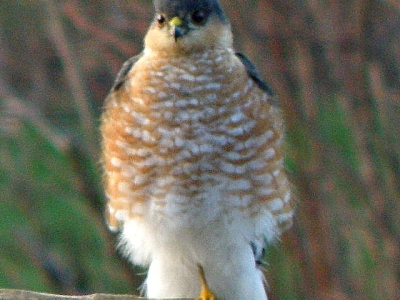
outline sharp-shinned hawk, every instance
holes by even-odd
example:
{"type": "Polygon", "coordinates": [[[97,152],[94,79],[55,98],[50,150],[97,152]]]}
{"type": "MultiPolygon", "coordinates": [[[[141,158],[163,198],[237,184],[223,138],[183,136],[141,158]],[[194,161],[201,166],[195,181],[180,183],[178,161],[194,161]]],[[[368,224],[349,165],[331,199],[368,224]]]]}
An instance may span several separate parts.
{"type": "Polygon", "coordinates": [[[101,124],[105,188],[108,200],[107,211],[109,227],[120,230],[123,251],[133,263],[149,267],[145,287],[148,298],[197,297],[203,287],[201,299],[213,299],[212,292],[219,300],[267,300],[262,273],[259,268],[264,245],[276,240],[284,229],[290,225],[293,213],[290,185],[284,171],[283,152],[283,121],[278,106],[272,99],[270,91],[251,62],[244,55],[234,52],[230,25],[217,0],[154,0],[156,16],[145,37],[143,52],[124,64],[106,101],[101,124]],[[198,281],[199,271],[202,283],[198,281]]]}

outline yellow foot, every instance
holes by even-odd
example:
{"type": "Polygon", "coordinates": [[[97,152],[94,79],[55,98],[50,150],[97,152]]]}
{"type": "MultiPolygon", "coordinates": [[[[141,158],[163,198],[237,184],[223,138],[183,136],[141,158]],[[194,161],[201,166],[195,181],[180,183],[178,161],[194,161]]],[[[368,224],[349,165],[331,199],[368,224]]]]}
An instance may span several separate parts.
{"type": "Polygon", "coordinates": [[[197,266],[200,278],[201,284],[201,292],[199,298],[196,300],[218,300],[210,289],[206,280],[205,275],[203,268],[199,263],[197,266]]]}

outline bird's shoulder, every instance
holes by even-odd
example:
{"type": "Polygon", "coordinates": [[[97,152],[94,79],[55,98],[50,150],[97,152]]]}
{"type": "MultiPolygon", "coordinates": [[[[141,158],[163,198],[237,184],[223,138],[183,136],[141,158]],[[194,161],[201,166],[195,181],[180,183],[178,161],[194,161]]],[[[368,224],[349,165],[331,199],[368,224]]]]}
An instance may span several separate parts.
{"type": "MultiPolygon", "coordinates": [[[[241,62],[244,66],[248,75],[256,84],[261,90],[268,94],[270,103],[276,106],[280,106],[279,105],[275,98],[272,89],[268,85],[261,77],[258,71],[251,61],[243,54],[239,52],[236,52],[235,55],[241,62]]],[[[123,63],[122,67],[118,73],[113,85],[111,92],[115,92],[119,90],[125,83],[126,77],[129,72],[137,62],[143,55],[143,53],[132,57],[123,63]]]]}
{"type": "Polygon", "coordinates": [[[143,55],[143,53],[140,54],[132,57],[123,63],[122,67],[118,73],[111,90],[113,92],[118,91],[123,85],[126,79],[126,77],[129,72],[136,63],[143,55]]]}
{"type": "Polygon", "coordinates": [[[277,104],[276,101],[273,96],[274,94],[272,90],[265,81],[263,81],[258,71],[251,61],[243,54],[238,52],[234,53],[240,60],[245,67],[246,71],[248,75],[257,85],[260,89],[268,94],[269,98],[272,103],[273,104],[278,106],[278,102],[277,104]]]}

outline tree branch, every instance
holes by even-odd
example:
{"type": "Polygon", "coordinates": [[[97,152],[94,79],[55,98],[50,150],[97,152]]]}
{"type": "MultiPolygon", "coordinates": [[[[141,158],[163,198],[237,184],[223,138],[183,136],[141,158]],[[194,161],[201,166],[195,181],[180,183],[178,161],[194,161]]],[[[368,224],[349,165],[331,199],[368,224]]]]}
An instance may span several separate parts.
{"type": "MultiPolygon", "coordinates": [[[[55,295],[55,294],[40,293],[31,291],[11,289],[0,289],[0,299],[5,300],[26,300],[30,299],[41,300],[151,300],[149,299],[132,295],[124,295],[102,294],[97,294],[78,296],[55,295]]],[[[190,299],[175,299],[178,300],[192,300],[190,299]]],[[[156,298],[152,300],[157,300],[156,298]]]]}
{"type": "Polygon", "coordinates": [[[97,159],[98,148],[96,139],[95,120],[90,104],[80,67],[79,66],[79,62],[68,41],[65,30],[62,24],[62,20],[56,2],[53,0],[42,0],[47,13],[47,21],[46,25],[49,36],[62,60],[66,78],[68,82],[72,95],[72,97],[78,112],[81,132],[85,134],[85,146],[94,160],[97,159]]]}

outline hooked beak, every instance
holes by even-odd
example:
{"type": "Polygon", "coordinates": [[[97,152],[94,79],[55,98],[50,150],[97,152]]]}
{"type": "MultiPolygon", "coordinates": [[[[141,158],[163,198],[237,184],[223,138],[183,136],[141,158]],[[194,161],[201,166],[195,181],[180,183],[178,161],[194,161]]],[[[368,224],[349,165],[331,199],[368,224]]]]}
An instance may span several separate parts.
{"type": "Polygon", "coordinates": [[[184,24],[183,20],[179,17],[174,17],[169,21],[170,31],[171,35],[173,35],[176,43],[177,39],[184,35],[187,31],[187,29],[184,25],[184,24]]]}

